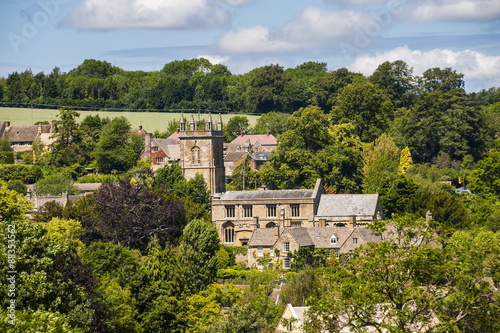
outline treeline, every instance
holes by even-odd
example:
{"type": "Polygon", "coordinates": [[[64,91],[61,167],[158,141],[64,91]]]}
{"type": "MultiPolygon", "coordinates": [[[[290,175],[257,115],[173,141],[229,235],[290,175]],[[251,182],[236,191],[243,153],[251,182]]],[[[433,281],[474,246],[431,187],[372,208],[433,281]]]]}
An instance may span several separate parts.
{"type": "MultiPolygon", "coordinates": [[[[65,74],[57,66],[49,73],[34,73],[30,70],[12,73],[6,78],[0,78],[0,101],[13,105],[20,103],[93,108],[150,110],[177,109],[206,109],[247,113],[265,113],[272,111],[291,113],[302,107],[314,104],[327,112],[337,104],[337,98],[344,88],[351,84],[370,82],[376,85],[390,99],[392,111],[413,106],[419,102],[417,98],[422,92],[435,90],[439,85],[449,91],[463,86],[462,75],[448,69],[430,69],[421,76],[413,76],[411,68],[403,61],[387,62],[380,65],[369,78],[343,68],[328,72],[326,63],[306,62],[294,68],[285,69],[278,65],[263,66],[241,75],[234,75],[225,65],[213,65],[205,58],[169,62],[159,71],[126,71],[105,61],[85,60],[82,64],[65,74]]],[[[496,88],[471,94],[469,98],[476,104],[487,105],[500,101],[500,94],[496,88]]]]}

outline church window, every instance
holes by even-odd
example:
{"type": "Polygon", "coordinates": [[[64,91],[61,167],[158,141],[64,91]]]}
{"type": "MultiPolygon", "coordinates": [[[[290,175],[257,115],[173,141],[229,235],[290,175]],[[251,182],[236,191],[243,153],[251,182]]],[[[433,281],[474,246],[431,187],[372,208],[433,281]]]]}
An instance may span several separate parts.
{"type": "Polygon", "coordinates": [[[234,226],[231,222],[227,222],[223,225],[224,237],[224,242],[227,243],[234,243],[234,237],[235,233],[234,230],[234,226]]]}
{"type": "Polygon", "coordinates": [[[194,164],[201,164],[201,149],[198,147],[196,146],[191,149],[191,163],[194,164]]]}
{"type": "Polygon", "coordinates": [[[267,205],[267,216],[270,217],[276,217],[276,205],[267,205]]]}
{"type": "Polygon", "coordinates": [[[253,217],[252,206],[250,205],[247,205],[243,206],[244,217],[253,217]]]}
{"type": "Polygon", "coordinates": [[[235,216],[235,206],[233,205],[230,205],[226,206],[226,217],[230,218],[234,218],[235,216]]]}
{"type": "Polygon", "coordinates": [[[291,216],[294,217],[299,217],[300,215],[300,205],[298,204],[292,204],[291,206],[290,204],[291,210],[291,216]]]}

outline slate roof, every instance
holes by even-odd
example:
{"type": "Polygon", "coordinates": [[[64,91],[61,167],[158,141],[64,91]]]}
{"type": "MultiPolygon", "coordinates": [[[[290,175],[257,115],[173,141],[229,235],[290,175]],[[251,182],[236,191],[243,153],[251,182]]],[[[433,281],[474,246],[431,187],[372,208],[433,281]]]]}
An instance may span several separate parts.
{"type": "Polygon", "coordinates": [[[7,128],[4,133],[4,136],[8,136],[9,140],[12,142],[30,142],[30,143],[34,141],[38,135],[38,127],[41,126],[41,133],[49,133],[52,125],[14,125],[7,128]]]}
{"type": "Polygon", "coordinates": [[[270,160],[271,152],[255,152],[253,153],[252,154],[252,158],[257,161],[268,161],[270,160]]]}
{"type": "Polygon", "coordinates": [[[340,248],[353,232],[353,229],[345,227],[308,227],[306,228],[316,248],[340,248]],[[330,241],[332,235],[335,235],[337,239],[337,244],[331,244],[330,241]]]}
{"type": "Polygon", "coordinates": [[[365,228],[357,228],[358,233],[363,237],[366,242],[380,243],[382,240],[382,236],[373,234],[372,230],[365,228]]]}
{"type": "Polygon", "coordinates": [[[229,191],[221,194],[220,200],[253,200],[278,199],[291,199],[312,198],[313,192],[315,190],[308,189],[303,190],[275,190],[253,191],[229,191]]]}
{"type": "Polygon", "coordinates": [[[179,142],[175,139],[174,139],[170,137],[169,138],[163,139],[157,138],[153,138],[152,141],[171,159],[176,159],[180,158],[180,149],[179,142]]]}
{"type": "Polygon", "coordinates": [[[378,201],[378,194],[323,194],[320,199],[316,216],[348,216],[352,215],[363,216],[371,216],[375,215],[378,201]]]}
{"type": "Polygon", "coordinates": [[[309,234],[307,230],[307,228],[297,227],[295,228],[290,228],[286,229],[295,240],[299,246],[310,246],[314,245],[314,243],[309,234]]]}
{"type": "Polygon", "coordinates": [[[258,228],[253,231],[248,243],[249,248],[250,247],[263,246],[273,246],[276,241],[275,232],[277,231],[273,228],[258,228]]]}
{"type": "Polygon", "coordinates": [[[275,136],[271,134],[261,134],[257,135],[241,135],[237,137],[232,141],[231,140],[231,144],[242,144],[246,143],[247,140],[250,140],[250,144],[253,145],[258,141],[262,145],[278,145],[277,140],[275,136]]]}
{"type": "Polygon", "coordinates": [[[224,161],[227,162],[233,162],[243,157],[243,155],[248,154],[244,152],[230,152],[224,157],[224,161]]]}

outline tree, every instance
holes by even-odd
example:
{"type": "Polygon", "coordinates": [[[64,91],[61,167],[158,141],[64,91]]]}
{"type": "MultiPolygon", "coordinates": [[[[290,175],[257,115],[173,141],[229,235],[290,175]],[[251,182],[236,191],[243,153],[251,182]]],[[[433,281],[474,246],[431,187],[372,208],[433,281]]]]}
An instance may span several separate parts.
{"type": "Polygon", "coordinates": [[[396,173],[397,169],[399,154],[399,150],[391,136],[384,133],[372,143],[365,145],[363,152],[363,159],[364,163],[363,172],[363,186],[365,193],[375,193],[379,192],[382,186],[388,179],[392,179],[396,173]]]}
{"type": "Polygon", "coordinates": [[[132,185],[130,179],[125,178],[113,183],[105,183],[95,194],[95,205],[97,212],[95,219],[90,219],[83,224],[87,232],[101,234],[102,239],[144,251],[152,238],[157,237],[163,246],[166,243],[175,242],[179,235],[182,228],[185,224],[185,214],[182,203],[178,200],[167,197],[154,192],[153,190],[142,184],[132,185]]]}
{"type": "Polygon", "coordinates": [[[178,256],[182,273],[184,285],[184,294],[191,295],[199,292],[215,281],[218,263],[216,254],[220,247],[220,243],[217,231],[213,223],[200,220],[193,220],[185,226],[182,236],[178,256]]]}
{"type": "Polygon", "coordinates": [[[344,88],[337,98],[337,103],[332,109],[331,113],[333,122],[337,124],[346,123],[351,123],[355,126],[356,134],[360,137],[363,142],[371,142],[388,130],[390,122],[393,118],[394,109],[392,103],[382,90],[372,83],[366,82],[367,83],[351,84],[344,88]]]}
{"type": "Polygon", "coordinates": [[[345,326],[349,326],[351,330],[365,331],[369,328],[379,331],[402,332],[414,332],[417,326],[422,331],[471,332],[496,331],[498,322],[493,320],[483,320],[480,313],[498,313],[498,291],[482,279],[496,271],[498,265],[488,266],[498,255],[498,249],[481,251],[482,247],[498,243],[498,237],[491,233],[462,233],[454,235],[444,248],[427,246],[435,241],[431,231],[424,221],[407,218],[398,218],[393,237],[379,244],[369,243],[340,260],[338,267],[324,269],[317,274],[322,294],[310,300],[309,322],[307,326],[307,332],[316,332],[320,329],[339,330],[345,326]]]}
{"type": "Polygon", "coordinates": [[[246,134],[245,133],[249,132],[250,127],[248,118],[245,116],[232,116],[229,120],[223,129],[224,138],[224,142],[228,143],[232,141],[241,134],[246,134]]]}
{"type": "Polygon", "coordinates": [[[412,167],[413,163],[413,162],[411,154],[409,147],[406,147],[401,151],[399,164],[398,171],[399,174],[407,174],[408,170],[412,167]]]}
{"type": "Polygon", "coordinates": [[[64,166],[74,164],[80,162],[79,157],[80,157],[79,146],[81,142],[81,133],[79,129],[79,126],[76,122],[76,118],[78,118],[80,114],[68,107],[64,107],[59,110],[58,118],[61,118],[54,123],[54,134],[50,137],[55,138],[55,142],[51,146],[52,149],[51,154],[51,161],[58,166],[64,166]]]}
{"type": "Polygon", "coordinates": [[[278,136],[287,130],[287,125],[288,119],[290,116],[290,114],[279,112],[270,111],[272,112],[261,115],[257,120],[255,125],[252,130],[252,134],[263,134],[270,133],[276,136],[278,136]]]}
{"type": "Polygon", "coordinates": [[[48,176],[37,181],[35,185],[35,190],[36,194],[41,196],[46,195],[52,195],[56,196],[65,193],[75,195],[79,193],[79,189],[72,184],[72,179],[65,175],[60,173],[56,173],[48,176]]]}
{"type": "Polygon", "coordinates": [[[124,117],[118,117],[113,119],[103,127],[101,135],[94,152],[96,167],[99,172],[108,173],[114,170],[121,172],[128,170],[134,165],[138,159],[143,146],[142,138],[136,134],[129,134],[130,124],[128,120],[124,117]]]}
{"type": "Polygon", "coordinates": [[[17,219],[24,218],[24,214],[30,210],[32,205],[31,203],[24,195],[20,194],[13,190],[8,189],[8,186],[6,182],[0,179],[0,221],[8,221],[17,219]]]}
{"type": "Polygon", "coordinates": [[[345,68],[341,68],[336,70],[315,78],[313,86],[314,92],[312,99],[314,105],[315,105],[326,111],[331,109],[336,103],[337,97],[346,86],[353,83],[358,83],[365,80],[362,74],[350,72],[345,68]]]}
{"type": "Polygon", "coordinates": [[[250,73],[250,78],[248,96],[248,100],[251,112],[266,113],[272,111],[278,111],[282,110],[282,94],[287,82],[287,78],[282,67],[277,64],[275,65],[269,65],[254,69],[250,73]]]}
{"type": "Polygon", "coordinates": [[[495,147],[488,152],[485,158],[479,161],[476,168],[471,173],[469,177],[469,185],[472,191],[488,194],[490,193],[494,195],[498,198],[500,195],[500,140],[495,140],[495,147]]]}
{"type": "Polygon", "coordinates": [[[408,67],[408,64],[401,60],[397,60],[393,62],[387,61],[379,65],[369,79],[371,82],[379,86],[390,98],[396,108],[407,107],[412,103],[413,96],[412,93],[413,88],[412,68],[408,67]]]}

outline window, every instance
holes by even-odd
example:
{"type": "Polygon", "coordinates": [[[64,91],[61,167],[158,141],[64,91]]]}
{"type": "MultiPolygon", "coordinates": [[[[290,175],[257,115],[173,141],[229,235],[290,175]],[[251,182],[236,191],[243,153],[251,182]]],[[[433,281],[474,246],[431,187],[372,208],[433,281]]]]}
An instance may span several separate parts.
{"type": "Polygon", "coordinates": [[[291,221],[291,226],[294,227],[300,227],[302,226],[302,222],[300,221],[291,221]]]}
{"type": "Polygon", "coordinates": [[[267,216],[270,217],[276,217],[276,205],[267,205],[267,216]]]}
{"type": "Polygon", "coordinates": [[[289,269],[290,267],[290,258],[286,257],[287,258],[284,258],[283,264],[285,269],[289,269]]]}
{"type": "Polygon", "coordinates": [[[226,206],[226,217],[231,218],[229,217],[234,218],[235,216],[235,206],[233,205],[229,205],[231,206],[226,206]]]}
{"type": "Polygon", "coordinates": [[[156,158],[156,163],[163,163],[164,161],[164,157],[160,157],[156,158]]]}
{"type": "Polygon", "coordinates": [[[298,204],[292,204],[291,206],[290,204],[291,212],[291,216],[294,217],[299,217],[300,215],[300,205],[298,204]]]}
{"type": "Polygon", "coordinates": [[[231,222],[227,222],[223,225],[224,233],[224,242],[227,243],[234,243],[234,234],[235,236],[234,230],[234,226],[231,222]]]}
{"type": "Polygon", "coordinates": [[[334,235],[332,235],[330,239],[330,244],[336,244],[337,242],[337,237],[334,235]]]}
{"type": "Polygon", "coordinates": [[[334,252],[335,250],[335,257],[338,258],[339,256],[339,249],[335,249],[334,252]]]}
{"type": "Polygon", "coordinates": [[[263,247],[258,247],[258,251],[257,256],[259,257],[263,257],[263,247]]]}
{"type": "Polygon", "coordinates": [[[154,152],[156,152],[160,149],[156,146],[155,146],[150,149],[154,152]]]}
{"type": "Polygon", "coordinates": [[[199,147],[196,146],[191,149],[191,163],[194,164],[201,164],[201,151],[199,147]]]}
{"type": "Polygon", "coordinates": [[[284,252],[286,253],[290,251],[290,243],[288,242],[284,242],[284,252]]]}
{"type": "Polygon", "coordinates": [[[244,207],[243,205],[243,209],[244,217],[253,217],[252,206],[250,205],[245,205],[244,207]]]}
{"type": "Polygon", "coordinates": [[[352,241],[353,239],[353,244],[358,244],[358,238],[353,238],[352,241]]]}

